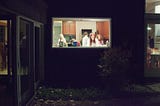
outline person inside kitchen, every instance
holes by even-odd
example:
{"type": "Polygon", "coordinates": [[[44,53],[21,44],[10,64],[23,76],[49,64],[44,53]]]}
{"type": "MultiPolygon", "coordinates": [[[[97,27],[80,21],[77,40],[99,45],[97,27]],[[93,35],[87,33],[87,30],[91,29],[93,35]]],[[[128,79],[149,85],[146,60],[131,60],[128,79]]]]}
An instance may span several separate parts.
{"type": "Polygon", "coordinates": [[[96,32],[95,33],[96,39],[95,37],[96,42],[96,46],[101,46],[105,43],[103,43],[103,39],[101,33],[100,35],[98,31],[96,32]]]}
{"type": "Polygon", "coordinates": [[[84,47],[89,46],[89,41],[88,32],[85,32],[83,33],[84,37],[82,39],[82,46],[84,47]]]}
{"type": "Polygon", "coordinates": [[[60,36],[58,40],[58,45],[57,43],[58,47],[63,47],[67,46],[67,44],[66,39],[65,39],[63,34],[60,34],[60,36]]]}
{"type": "Polygon", "coordinates": [[[153,36],[149,36],[149,46],[150,48],[154,48],[154,40],[153,36]]]}
{"type": "Polygon", "coordinates": [[[95,47],[96,45],[96,37],[94,33],[90,33],[89,44],[90,47],[95,47]]]}

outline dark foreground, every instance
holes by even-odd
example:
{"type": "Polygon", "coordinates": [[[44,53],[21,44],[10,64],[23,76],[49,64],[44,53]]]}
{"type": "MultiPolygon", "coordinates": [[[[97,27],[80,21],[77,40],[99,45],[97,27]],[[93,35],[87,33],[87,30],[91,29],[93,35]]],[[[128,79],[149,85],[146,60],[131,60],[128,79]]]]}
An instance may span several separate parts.
{"type": "Polygon", "coordinates": [[[123,97],[112,97],[104,99],[96,100],[72,100],[74,99],[66,100],[61,100],[63,99],[55,100],[47,99],[43,99],[37,98],[39,99],[34,99],[30,105],[28,106],[160,106],[160,84],[154,84],[150,85],[147,85],[147,89],[148,88],[152,91],[153,91],[154,94],[146,95],[141,95],[140,93],[135,95],[130,96],[130,95],[123,97]]]}
{"type": "Polygon", "coordinates": [[[160,96],[156,96],[158,97],[141,97],[137,98],[139,97],[135,98],[115,98],[107,100],[93,101],[72,101],[74,100],[66,101],[57,100],[59,101],[46,100],[46,101],[41,100],[35,101],[34,102],[33,106],[160,106],[160,96]]]}

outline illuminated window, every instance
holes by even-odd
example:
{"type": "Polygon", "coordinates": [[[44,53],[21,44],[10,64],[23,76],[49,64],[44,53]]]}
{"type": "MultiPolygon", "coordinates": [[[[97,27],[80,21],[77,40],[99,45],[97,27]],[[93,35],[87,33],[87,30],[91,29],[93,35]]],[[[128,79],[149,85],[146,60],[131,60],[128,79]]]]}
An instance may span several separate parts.
{"type": "Polygon", "coordinates": [[[147,77],[160,77],[160,18],[159,20],[160,12],[160,0],[146,0],[146,11],[145,15],[146,15],[145,19],[146,23],[146,35],[145,40],[146,44],[145,57],[145,67],[144,76],[147,77]]]}
{"type": "Polygon", "coordinates": [[[158,6],[155,6],[155,13],[160,13],[160,5],[156,5],[158,6]]]}
{"type": "Polygon", "coordinates": [[[54,18],[53,16],[52,21],[52,47],[55,48],[81,48],[85,47],[89,48],[98,47],[110,47],[111,45],[111,19],[109,18],[54,18]]]}
{"type": "Polygon", "coordinates": [[[159,14],[160,12],[160,0],[146,0],[146,13],[152,13],[159,14]]]}
{"type": "Polygon", "coordinates": [[[0,20],[0,75],[7,75],[8,73],[8,66],[7,68],[8,64],[7,62],[8,56],[7,54],[9,53],[7,53],[8,49],[7,44],[8,40],[7,36],[8,36],[7,30],[8,32],[7,20],[0,20]]]}

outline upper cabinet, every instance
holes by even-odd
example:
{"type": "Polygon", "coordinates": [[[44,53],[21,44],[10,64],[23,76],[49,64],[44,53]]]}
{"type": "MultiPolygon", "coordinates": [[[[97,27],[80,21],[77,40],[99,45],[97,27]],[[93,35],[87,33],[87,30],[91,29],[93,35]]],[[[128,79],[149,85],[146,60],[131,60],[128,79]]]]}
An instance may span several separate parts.
{"type": "Polygon", "coordinates": [[[110,22],[109,21],[105,21],[104,24],[104,28],[103,33],[105,38],[108,39],[109,39],[110,33],[110,22]]]}
{"type": "Polygon", "coordinates": [[[76,35],[76,25],[75,21],[63,21],[62,26],[62,30],[63,34],[67,34],[76,35]]]}
{"type": "Polygon", "coordinates": [[[103,27],[103,22],[96,22],[96,30],[98,30],[101,35],[103,35],[103,31],[104,27],[103,29],[104,25],[103,27]]]}
{"type": "Polygon", "coordinates": [[[105,21],[103,22],[96,22],[96,27],[100,34],[103,35],[104,38],[109,39],[110,32],[109,34],[110,30],[110,25],[109,21],[105,21]]]}

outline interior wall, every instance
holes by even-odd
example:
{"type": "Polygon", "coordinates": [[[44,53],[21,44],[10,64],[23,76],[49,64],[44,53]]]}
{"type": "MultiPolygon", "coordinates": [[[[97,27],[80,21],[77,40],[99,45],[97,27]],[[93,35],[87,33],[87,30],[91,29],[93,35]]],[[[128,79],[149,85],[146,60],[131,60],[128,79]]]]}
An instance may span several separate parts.
{"type": "Polygon", "coordinates": [[[76,21],[76,38],[79,42],[82,38],[82,31],[80,30],[85,29],[92,29],[93,34],[95,31],[96,33],[96,22],[90,22],[80,21],[76,21]]]}

